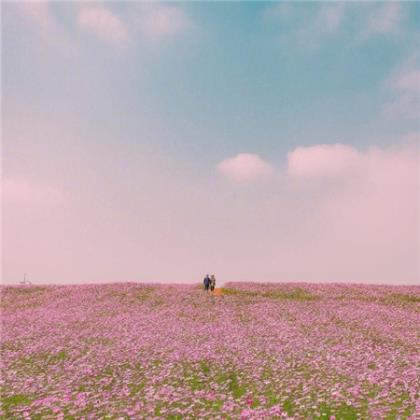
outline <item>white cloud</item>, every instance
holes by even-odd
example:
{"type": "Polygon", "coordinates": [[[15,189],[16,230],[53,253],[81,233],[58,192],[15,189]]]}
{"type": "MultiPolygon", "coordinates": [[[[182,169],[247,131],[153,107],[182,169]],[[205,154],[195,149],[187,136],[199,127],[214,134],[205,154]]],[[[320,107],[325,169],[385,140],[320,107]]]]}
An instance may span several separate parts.
{"type": "Polygon", "coordinates": [[[271,165],[259,156],[255,154],[242,153],[230,158],[224,160],[217,165],[218,172],[235,182],[245,182],[270,175],[274,172],[274,171],[271,165]]]}
{"type": "Polygon", "coordinates": [[[87,7],[80,8],[77,18],[77,23],[79,27],[92,33],[102,40],[117,45],[125,44],[128,40],[129,36],[127,28],[122,20],[108,9],[103,6],[91,6],[87,7]]]}

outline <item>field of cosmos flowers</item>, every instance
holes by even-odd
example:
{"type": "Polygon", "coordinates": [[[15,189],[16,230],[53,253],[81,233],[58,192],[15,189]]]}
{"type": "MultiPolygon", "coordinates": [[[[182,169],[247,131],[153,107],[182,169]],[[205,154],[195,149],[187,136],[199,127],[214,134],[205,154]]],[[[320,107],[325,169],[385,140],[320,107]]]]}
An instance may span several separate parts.
{"type": "Polygon", "coordinates": [[[341,284],[276,284],[232,283],[225,286],[222,296],[212,296],[196,285],[155,285],[124,283],[118,284],[71,286],[1,286],[1,418],[21,419],[166,418],[170,419],[207,418],[260,419],[269,418],[352,419],[363,418],[382,419],[419,418],[420,336],[420,286],[374,286],[341,284]]]}

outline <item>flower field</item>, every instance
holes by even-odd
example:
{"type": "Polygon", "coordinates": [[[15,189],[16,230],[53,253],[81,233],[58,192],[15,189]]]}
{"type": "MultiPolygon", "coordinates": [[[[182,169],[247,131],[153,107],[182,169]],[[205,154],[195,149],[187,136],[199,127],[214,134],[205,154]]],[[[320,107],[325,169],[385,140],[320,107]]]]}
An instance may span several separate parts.
{"type": "Polygon", "coordinates": [[[18,286],[1,288],[1,418],[21,419],[167,418],[171,419],[206,418],[261,419],[265,418],[396,419],[420,417],[419,387],[420,367],[420,286],[370,286],[343,284],[270,284],[232,283],[227,285],[222,296],[211,296],[195,285],[153,285],[125,283],[121,284],[70,286],[18,286]]]}

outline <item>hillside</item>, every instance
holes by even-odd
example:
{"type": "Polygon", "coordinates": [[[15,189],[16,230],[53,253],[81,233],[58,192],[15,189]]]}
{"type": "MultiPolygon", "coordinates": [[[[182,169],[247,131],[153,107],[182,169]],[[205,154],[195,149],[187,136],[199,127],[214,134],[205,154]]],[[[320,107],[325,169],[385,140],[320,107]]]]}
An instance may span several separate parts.
{"type": "Polygon", "coordinates": [[[21,286],[1,288],[2,327],[1,356],[2,414],[4,418],[94,418],[89,416],[109,418],[214,418],[220,415],[224,418],[375,418],[413,418],[420,413],[418,379],[420,375],[420,286],[388,286],[232,283],[226,286],[221,296],[210,296],[200,286],[125,284],[70,286],[21,286]]]}

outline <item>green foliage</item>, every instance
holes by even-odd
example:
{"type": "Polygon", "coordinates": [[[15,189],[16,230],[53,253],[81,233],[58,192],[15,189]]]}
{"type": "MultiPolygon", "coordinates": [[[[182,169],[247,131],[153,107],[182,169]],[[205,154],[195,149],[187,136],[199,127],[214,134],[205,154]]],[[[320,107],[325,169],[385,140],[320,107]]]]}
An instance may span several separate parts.
{"type": "Polygon", "coordinates": [[[32,396],[23,394],[16,394],[5,397],[3,396],[3,392],[1,393],[1,397],[0,399],[2,408],[5,414],[5,418],[13,418],[13,416],[10,411],[12,409],[17,406],[24,405],[28,405],[35,399],[32,396]]]}
{"type": "Polygon", "coordinates": [[[292,397],[290,397],[286,399],[283,404],[283,409],[289,416],[293,415],[294,407],[294,403],[292,397]]]}
{"type": "Polygon", "coordinates": [[[360,418],[360,412],[350,405],[342,404],[336,407],[330,405],[326,403],[321,403],[315,411],[320,414],[314,416],[314,413],[307,413],[308,417],[323,420],[330,419],[334,415],[337,420],[355,420],[360,418]]]}
{"type": "Polygon", "coordinates": [[[359,418],[357,410],[353,406],[345,404],[342,404],[336,408],[336,417],[337,419],[350,420],[355,420],[359,418]]]}
{"type": "Polygon", "coordinates": [[[38,375],[47,372],[50,366],[55,365],[64,361],[68,359],[69,357],[66,351],[63,350],[55,354],[51,353],[43,352],[34,354],[30,356],[22,357],[16,360],[13,366],[20,374],[29,375],[38,375]]]}
{"type": "Polygon", "coordinates": [[[69,357],[66,351],[62,350],[58,353],[53,355],[49,358],[49,364],[53,364],[57,363],[61,361],[67,360],[69,357]]]}
{"type": "Polygon", "coordinates": [[[205,360],[202,360],[201,359],[200,364],[201,369],[205,375],[208,375],[210,372],[210,367],[209,363],[205,360]]]}
{"type": "Polygon", "coordinates": [[[243,396],[246,392],[246,387],[240,384],[237,373],[231,369],[227,371],[222,371],[217,374],[216,378],[216,382],[220,384],[226,384],[229,392],[233,394],[234,398],[238,399],[243,396]]]}

